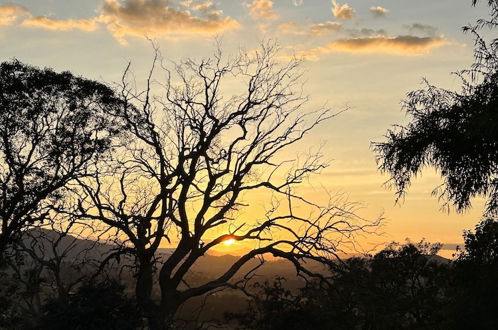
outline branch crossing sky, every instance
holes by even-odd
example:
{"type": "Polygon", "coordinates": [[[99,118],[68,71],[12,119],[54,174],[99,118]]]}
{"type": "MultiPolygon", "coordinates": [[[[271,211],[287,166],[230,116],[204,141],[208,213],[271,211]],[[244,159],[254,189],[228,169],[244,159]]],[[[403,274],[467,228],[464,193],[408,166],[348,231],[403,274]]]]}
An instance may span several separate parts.
{"type": "MultiPolygon", "coordinates": [[[[401,110],[400,103],[408,91],[420,88],[423,76],[434,84],[451,89],[459,89],[460,80],[450,73],[467,67],[472,61],[472,38],[461,31],[461,27],[488,15],[485,3],[473,9],[469,0],[253,0],[182,0],[19,0],[0,2],[0,61],[16,58],[29,64],[52,67],[56,70],[68,70],[87,77],[107,82],[118,81],[128,61],[132,61],[137,75],[146,73],[153,55],[148,37],[159,45],[164,58],[176,60],[186,57],[200,57],[212,54],[216,37],[221,40],[222,47],[227,54],[240,48],[254,50],[262,40],[275,40],[281,45],[284,55],[303,57],[306,71],[306,93],[310,95],[309,108],[325,105],[340,110],[346,107],[350,109],[317,130],[307,140],[308,145],[324,144],[323,152],[333,163],[314,183],[345,195],[364,204],[363,215],[375,216],[383,212],[389,220],[383,240],[403,240],[406,236],[416,240],[424,237],[433,242],[459,243],[463,229],[473,227],[482,211],[482,201],[477,200],[472,211],[463,215],[441,213],[437,200],[431,196],[431,191],[440,181],[436,173],[426,170],[420,179],[414,182],[403,203],[394,206],[395,194],[381,186],[388,179],[377,173],[374,156],[370,149],[370,142],[380,140],[390,125],[407,123],[407,119],[401,110]]],[[[316,190],[310,186],[310,194],[316,190]]]]}

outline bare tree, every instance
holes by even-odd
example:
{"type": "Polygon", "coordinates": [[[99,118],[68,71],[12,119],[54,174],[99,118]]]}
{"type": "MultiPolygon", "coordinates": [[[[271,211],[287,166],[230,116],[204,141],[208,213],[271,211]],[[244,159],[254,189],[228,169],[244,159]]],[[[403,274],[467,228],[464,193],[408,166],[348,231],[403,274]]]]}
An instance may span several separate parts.
{"type": "Polygon", "coordinates": [[[44,220],[48,213],[48,207],[62,196],[64,187],[73,179],[85,176],[92,172],[88,166],[91,160],[108,148],[110,138],[116,131],[104,110],[121,105],[111,88],[100,83],[75,76],[68,72],[56,73],[49,69],[39,69],[16,61],[0,63],[0,235],[0,255],[12,240],[26,226],[44,220]]]}
{"type": "Polygon", "coordinates": [[[103,244],[95,240],[87,239],[94,233],[93,229],[86,225],[65,217],[52,214],[46,221],[44,225],[38,224],[23,231],[20,237],[11,244],[5,252],[4,261],[6,266],[1,275],[5,277],[0,285],[2,292],[11,303],[13,311],[9,313],[11,317],[18,314],[27,322],[37,324],[42,314],[42,306],[52,299],[64,305],[68,303],[71,295],[83,284],[98,277],[100,278],[108,276],[100,266],[105,257],[112,253],[112,246],[103,244]],[[16,287],[11,289],[8,295],[9,283],[15,283],[16,287]]]}
{"type": "Polygon", "coordinates": [[[276,45],[265,45],[253,54],[242,53],[232,59],[225,59],[218,50],[213,57],[197,61],[189,59],[178,64],[172,70],[162,67],[167,79],[162,84],[154,79],[154,68],[162,63],[158,50],[144,91],[138,91],[127,68],[123,76],[121,92],[125,105],[116,115],[129,131],[120,148],[116,150],[114,162],[90,180],[80,180],[81,187],[77,213],[87,220],[105,224],[114,230],[125,253],[131,253],[137,260],[136,298],[152,329],[165,329],[170,326],[178,307],[190,299],[224,287],[237,287],[240,283],[231,281],[239,270],[251,260],[269,254],[290,260],[302,276],[322,277],[309,269],[306,260],[313,260],[331,264],[342,244],[352,243],[356,233],[375,227],[379,221],[369,222],[355,215],[350,204],[341,208],[332,204],[321,206],[308,200],[296,189],[309,175],[318,173],[327,166],[319,152],[312,152],[302,159],[289,157],[289,150],[317,125],[336,115],[326,108],[307,113],[302,107],[308,99],[302,95],[301,74],[298,61],[294,60],[284,63],[278,60],[276,45]],[[252,249],[227,268],[219,277],[198,286],[191,286],[186,279],[186,274],[199,258],[221,243],[229,239],[254,243],[252,249]],[[167,242],[176,245],[176,249],[159,263],[155,264],[158,248],[167,242]],[[259,215],[246,202],[256,195],[261,205],[267,205],[266,211],[259,215]],[[160,301],[153,298],[153,286],[157,283],[160,288],[160,301]],[[162,91],[163,97],[155,97],[153,91],[157,88],[162,91]],[[153,271],[159,266],[157,281],[153,271]],[[244,210],[252,210],[250,214],[241,215],[244,210]],[[223,97],[227,93],[232,93],[232,98],[223,97]]]}
{"type": "Polygon", "coordinates": [[[87,226],[66,219],[55,221],[51,219],[50,224],[46,226],[39,226],[23,232],[22,239],[14,244],[14,249],[24,254],[34,262],[38,264],[45,269],[45,274],[46,281],[50,286],[54,292],[57,299],[63,302],[67,301],[70,294],[80,284],[94,275],[100,264],[99,260],[105,257],[106,248],[102,249],[98,241],[86,239],[93,231],[87,226]]]}

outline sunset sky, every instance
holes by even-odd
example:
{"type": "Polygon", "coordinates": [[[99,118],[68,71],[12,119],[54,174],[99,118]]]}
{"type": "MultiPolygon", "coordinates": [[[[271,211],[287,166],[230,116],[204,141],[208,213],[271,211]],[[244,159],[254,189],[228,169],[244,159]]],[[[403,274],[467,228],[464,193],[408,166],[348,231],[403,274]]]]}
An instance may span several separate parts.
{"type": "Polygon", "coordinates": [[[106,82],[117,81],[130,60],[137,76],[146,75],[153,53],[148,37],[156,42],[165,58],[175,60],[187,57],[200,57],[212,54],[216,36],[220,39],[224,52],[228,54],[240,48],[254,50],[262,40],[277,40],[285,55],[295,55],[304,59],[306,90],[312,100],[305,106],[310,109],[325,105],[339,111],[345,108],[350,109],[318,128],[303,142],[302,147],[326,143],[323,151],[332,165],[311,183],[348,196],[349,200],[362,202],[364,207],[358,212],[367,217],[375,217],[383,212],[388,221],[382,241],[425,238],[430,242],[461,243],[462,229],[472,229],[482,215],[482,201],[476,200],[472,210],[462,215],[441,212],[439,202],[431,196],[432,189],[441,181],[435,172],[427,170],[414,182],[403,202],[395,206],[395,194],[381,185],[388,179],[377,172],[374,155],[370,149],[370,142],[382,140],[382,136],[391,125],[406,123],[408,119],[401,110],[400,103],[406,93],[421,86],[422,78],[426,78],[433,84],[451,89],[459,89],[460,82],[451,72],[468,67],[472,60],[472,38],[461,31],[461,27],[487,15],[485,4],[473,9],[470,0],[333,0],[217,0],[212,1],[186,0],[28,0],[0,1],[0,61],[16,59],[38,66],[70,71],[86,77],[106,82]]]}

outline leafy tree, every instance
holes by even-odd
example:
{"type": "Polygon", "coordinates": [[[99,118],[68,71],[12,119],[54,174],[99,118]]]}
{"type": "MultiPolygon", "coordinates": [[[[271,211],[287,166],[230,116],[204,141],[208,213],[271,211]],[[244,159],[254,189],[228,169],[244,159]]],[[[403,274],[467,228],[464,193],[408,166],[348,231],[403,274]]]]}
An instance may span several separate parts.
{"type": "Polygon", "coordinates": [[[230,321],[235,321],[241,329],[284,330],[330,329],[332,320],[327,313],[329,308],[324,298],[323,291],[319,289],[316,283],[310,283],[298,293],[294,293],[286,287],[286,280],[282,277],[276,277],[273,282],[266,281],[262,283],[257,282],[252,285],[251,292],[252,299],[247,310],[243,313],[230,313],[226,315],[226,319],[230,321]],[[320,306],[319,303],[325,303],[320,306]]]}
{"type": "Polygon", "coordinates": [[[498,221],[495,219],[490,219],[488,218],[479,223],[476,227],[474,232],[469,231],[465,231],[464,234],[465,247],[458,257],[458,263],[472,263],[480,265],[487,265],[498,266],[498,221]]]}
{"type": "Polygon", "coordinates": [[[110,88],[103,84],[75,76],[68,72],[57,73],[49,69],[40,69],[15,61],[0,63],[0,240],[0,255],[19,232],[27,226],[44,220],[49,215],[49,208],[63,193],[63,188],[74,179],[86,176],[92,172],[90,164],[97,156],[109,147],[110,137],[116,133],[116,129],[105,114],[111,109],[120,106],[121,102],[110,88]]]}
{"type": "Polygon", "coordinates": [[[288,155],[289,149],[320,123],[334,115],[326,109],[305,112],[302,107],[307,98],[301,95],[299,62],[282,63],[275,59],[277,49],[272,44],[251,55],[243,53],[227,60],[218,52],[211,58],[195,61],[190,59],[176,64],[172,70],[166,70],[166,81],[159,85],[154,84],[154,66],[158,65],[158,52],[144,90],[140,93],[128,78],[128,70],[124,74],[121,94],[126,105],[114,114],[127,129],[121,148],[116,150],[115,159],[108,166],[111,170],[96,174],[92,180],[80,180],[82,188],[77,210],[68,210],[83,219],[106,225],[113,232],[122,251],[135,257],[137,277],[135,292],[139,306],[154,330],[170,327],[180,306],[191,299],[220,289],[240,287],[257,269],[246,269],[249,262],[268,253],[291,261],[300,275],[319,276],[302,262],[309,259],[329,264],[341,245],[354,239],[356,233],[377,224],[357,217],[349,205],[317,205],[296,192],[296,187],[311,175],[317,173],[327,165],[318,152],[292,159],[288,155]],[[194,264],[214,247],[230,239],[239,242],[244,241],[250,249],[215,278],[200,285],[190,284],[186,275],[194,264]],[[267,199],[266,210],[260,213],[244,212],[250,198],[267,199]],[[158,262],[158,248],[168,242],[176,243],[174,251],[158,262]],[[152,91],[159,87],[164,88],[163,97],[155,97],[152,91]],[[159,287],[160,295],[159,302],[153,295],[153,286],[159,287]],[[247,275],[241,280],[233,280],[240,270],[247,275]],[[234,93],[232,97],[223,96],[228,91],[234,93]]]}
{"type": "Polygon", "coordinates": [[[332,284],[327,289],[315,282],[310,282],[297,295],[284,287],[285,282],[278,278],[273,284],[265,283],[259,287],[248,313],[228,316],[238,321],[242,328],[255,329],[321,329],[325,330],[338,329],[435,329],[447,327],[447,292],[449,281],[450,267],[435,255],[441,246],[421,242],[416,244],[410,243],[403,245],[393,243],[370,258],[349,258],[335,268],[332,284]]]}
{"type": "Polygon", "coordinates": [[[393,243],[383,250],[376,254],[370,262],[367,282],[362,284],[362,288],[369,287],[364,295],[362,292],[359,296],[360,305],[358,309],[363,314],[364,322],[363,327],[373,329],[417,328],[430,329],[439,326],[445,318],[442,312],[446,302],[444,296],[447,285],[448,269],[448,264],[439,259],[436,254],[441,247],[437,244],[432,245],[422,241],[416,244],[409,242],[403,245],[393,243]]]}
{"type": "Polygon", "coordinates": [[[450,291],[452,311],[453,328],[458,329],[478,328],[481,329],[496,329],[498,326],[498,317],[496,313],[498,306],[496,299],[498,295],[498,283],[497,279],[498,269],[498,222],[494,219],[486,219],[477,225],[474,232],[468,231],[464,233],[465,246],[464,250],[460,253],[455,263],[453,290],[450,291]]]}
{"type": "MultiPolygon", "coordinates": [[[[431,166],[439,170],[444,181],[442,185],[436,188],[433,193],[446,201],[445,205],[453,204],[459,212],[471,207],[470,199],[475,196],[487,196],[486,213],[491,214],[498,212],[498,182],[497,178],[498,155],[498,39],[487,42],[479,34],[482,27],[496,28],[498,24],[498,2],[489,0],[491,20],[480,19],[475,26],[468,26],[463,29],[473,33],[475,41],[475,63],[470,69],[457,73],[462,79],[462,90],[458,92],[442,89],[427,83],[426,88],[410,92],[403,104],[404,109],[413,119],[407,126],[399,126],[386,132],[387,141],[373,144],[374,149],[378,156],[379,169],[391,175],[390,183],[397,189],[398,198],[405,193],[411,182],[412,177],[416,175],[426,166],[431,166]]],[[[473,0],[473,6],[478,1],[473,0]]]]}

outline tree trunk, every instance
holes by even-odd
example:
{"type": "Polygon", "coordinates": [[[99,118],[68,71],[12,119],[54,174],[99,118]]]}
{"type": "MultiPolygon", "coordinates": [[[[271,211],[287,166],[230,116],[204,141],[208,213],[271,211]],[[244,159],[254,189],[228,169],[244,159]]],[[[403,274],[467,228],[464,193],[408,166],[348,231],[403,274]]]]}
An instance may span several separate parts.
{"type": "Polygon", "coordinates": [[[0,233],[0,269],[4,268],[6,265],[6,263],[4,259],[6,248],[7,250],[8,241],[6,233],[0,233]]]}
{"type": "Polygon", "coordinates": [[[153,266],[152,261],[148,260],[146,261],[140,262],[137,277],[135,292],[137,303],[144,317],[149,321],[149,325],[152,330],[160,329],[157,326],[157,305],[153,302],[152,298],[153,276],[153,266]]]}
{"type": "Polygon", "coordinates": [[[180,306],[179,300],[173,295],[169,296],[162,297],[162,301],[160,306],[158,310],[157,320],[159,328],[155,329],[150,330],[169,330],[173,327],[174,317],[177,311],[180,306]]]}

